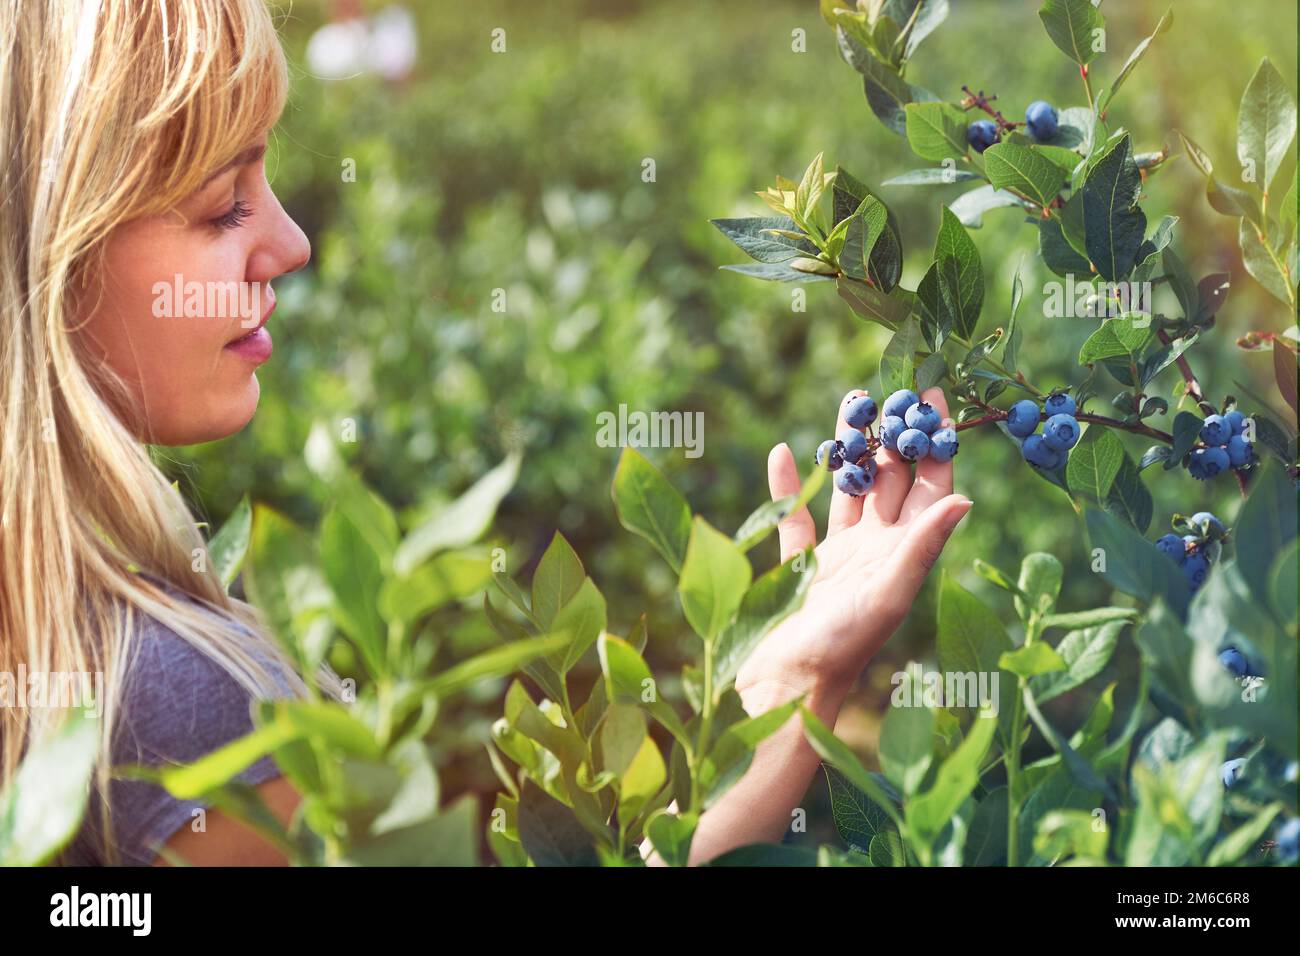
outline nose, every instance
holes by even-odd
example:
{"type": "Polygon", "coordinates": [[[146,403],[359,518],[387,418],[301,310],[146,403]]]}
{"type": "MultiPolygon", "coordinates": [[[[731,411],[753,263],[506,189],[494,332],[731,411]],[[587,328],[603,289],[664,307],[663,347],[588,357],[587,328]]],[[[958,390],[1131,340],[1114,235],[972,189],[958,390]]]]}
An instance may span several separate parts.
{"type": "Polygon", "coordinates": [[[260,204],[267,212],[261,223],[262,233],[248,263],[248,281],[268,282],[281,275],[299,270],[307,264],[311,255],[310,243],[305,234],[295,221],[289,216],[269,186],[265,185],[265,196],[260,204]]]}

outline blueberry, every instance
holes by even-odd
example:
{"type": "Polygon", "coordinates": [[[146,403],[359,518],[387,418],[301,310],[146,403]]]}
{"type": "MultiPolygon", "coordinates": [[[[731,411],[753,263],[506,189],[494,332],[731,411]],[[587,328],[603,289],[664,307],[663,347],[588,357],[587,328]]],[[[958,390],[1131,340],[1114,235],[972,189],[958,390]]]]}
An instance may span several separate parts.
{"type": "Polygon", "coordinates": [[[1011,434],[1019,438],[1025,438],[1033,433],[1037,428],[1040,418],[1040,412],[1036,403],[1027,399],[1015,403],[1008,411],[1006,422],[1007,427],[1011,434]]]}
{"type": "Polygon", "coordinates": [[[1240,678],[1247,675],[1249,668],[1248,662],[1243,654],[1233,646],[1229,646],[1218,654],[1219,663],[1232,673],[1234,677],[1240,678]]]}
{"type": "Polygon", "coordinates": [[[967,130],[966,137],[969,144],[979,153],[983,153],[985,149],[997,142],[999,137],[998,130],[993,122],[986,120],[978,120],[971,123],[967,130]]]}
{"type": "Polygon", "coordinates": [[[1058,130],[1058,114],[1055,108],[1048,103],[1040,100],[1032,102],[1028,107],[1026,113],[1026,125],[1031,135],[1036,139],[1040,141],[1052,138],[1058,130]]]}
{"type": "Polygon", "coordinates": [[[1021,447],[1023,457],[1030,463],[1046,470],[1053,471],[1060,467],[1064,462],[1066,457],[1064,453],[1051,449],[1041,435],[1031,435],[1026,438],[1021,447]]]}
{"type": "Polygon", "coordinates": [[[1276,843],[1280,860],[1285,863],[1295,863],[1300,857],[1300,818],[1290,818],[1278,830],[1275,836],[1276,843]]]}
{"type": "Polygon", "coordinates": [[[916,393],[909,389],[901,389],[891,394],[885,401],[882,407],[882,414],[886,417],[896,417],[902,419],[911,406],[919,403],[920,399],[916,393]]]}
{"type": "Polygon", "coordinates": [[[859,465],[867,474],[870,478],[874,479],[878,469],[877,463],[873,457],[867,456],[859,465]]]}
{"type": "Polygon", "coordinates": [[[1207,480],[1216,476],[1230,467],[1230,460],[1225,449],[1217,447],[1199,448],[1192,451],[1188,467],[1192,477],[1201,480],[1207,480]]]}
{"type": "Polygon", "coordinates": [[[926,433],[916,428],[907,428],[898,438],[897,444],[899,454],[904,458],[910,461],[916,461],[926,456],[930,449],[930,440],[926,433]]]}
{"type": "Polygon", "coordinates": [[[843,463],[843,446],[835,439],[827,439],[818,447],[815,457],[816,464],[824,467],[833,472],[839,469],[843,463]]]}
{"type": "Polygon", "coordinates": [[[1055,451],[1066,452],[1078,442],[1080,435],[1080,429],[1077,421],[1072,415],[1061,413],[1052,416],[1046,421],[1043,431],[1043,438],[1048,447],[1055,451]]]}
{"type": "Polygon", "coordinates": [[[1077,407],[1075,402],[1068,393],[1056,393],[1048,396],[1044,403],[1044,410],[1048,416],[1059,414],[1076,415],[1077,407]]]}
{"type": "Polygon", "coordinates": [[[867,441],[862,432],[851,428],[842,430],[837,435],[837,439],[843,447],[843,458],[846,463],[857,464],[868,451],[867,441]]]}
{"type": "Polygon", "coordinates": [[[897,439],[907,428],[905,421],[901,416],[887,415],[882,420],[880,430],[880,439],[885,447],[897,453],[897,439]]]}
{"type": "Polygon", "coordinates": [[[865,428],[876,420],[878,412],[876,402],[870,396],[858,396],[848,400],[844,410],[844,419],[851,427],[859,429],[865,428]]]}
{"type": "Polygon", "coordinates": [[[1236,468],[1243,467],[1249,463],[1253,455],[1253,451],[1250,445],[1241,434],[1234,434],[1227,443],[1226,449],[1231,467],[1236,468]]]}
{"type": "Polygon", "coordinates": [[[854,497],[860,497],[866,494],[874,482],[874,478],[860,466],[850,463],[846,463],[834,476],[835,487],[845,494],[854,497]]]}
{"type": "Polygon", "coordinates": [[[1232,426],[1222,415],[1210,415],[1204,421],[1201,427],[1199,435],[1201,441],[1208,446],[1222,446],[1227,444],[1232,435],[1232,426]]]}
{"type": "Polygon", "coordinates": [[[1196,552],[1187,555],[1186,561],[1182,565],[1183,574],[1193,592],[1201,587],[1210,569],[1210,564],[1203,554],[1196,552]]]}
{"type": "Polygon", "coordinates": [[[1232,435],[1240,435],[1244,432],[1246,419],[1242,413],[1234,409],[1224,414],[1223,417],[1230,427],[1232,435]]]}
{"type": "Polygon", "coordinates": [[[1180,565],[1184,563],[1187,557],[1185,545],[1183,539],[1171,533],[1163,536],[1155,542],[1157,549],[1180,565]]]}
{"type": "Polygon", "coordinates": [[[919,402],[908,409],[905,415],[905,421],[909,428],[915,428],[923,432],[929,437],[939,426],[941,417],[937,409],[925,402],[919,402]]]}
{"type": "Polygon", "coordinates": [[[941,463],[949,461],[957,454],[959,446],[958,436],[954,428],[941,428],[930,435],[930,457],[934,460],[941,463]]]}
{"type": "Polygon", "coordinates": [[[1200,529],[1205,537],[1210,537],[1212,531],[1216,537],[1222,537],[1225,533],[1225,527],[1217,517],[1208,512],[1198,512],[1189,518],[1189,523],[1194,527],[1200,529]]]}
{"type": "Polygon", "coordinates": [[[1221,778],[1225,787],[1231,788],[1240,776],[1243,768],[1246,762],[1245,758],[1236,758],[1226,761],[1221,768],[1221,778]]]}

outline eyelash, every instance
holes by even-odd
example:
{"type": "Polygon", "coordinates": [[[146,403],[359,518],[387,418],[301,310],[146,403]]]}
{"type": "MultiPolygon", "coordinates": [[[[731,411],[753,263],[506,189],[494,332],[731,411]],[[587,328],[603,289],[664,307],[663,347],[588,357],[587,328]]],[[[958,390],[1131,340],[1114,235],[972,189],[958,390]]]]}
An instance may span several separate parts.
{"type": "Polygon", "coordinates": [[[237,200],[233,205],[230,211],[210,221],[212,225],[220,229],[229,229],[238,228],[253,212],[252,207],[242,200],[237,200]]]}

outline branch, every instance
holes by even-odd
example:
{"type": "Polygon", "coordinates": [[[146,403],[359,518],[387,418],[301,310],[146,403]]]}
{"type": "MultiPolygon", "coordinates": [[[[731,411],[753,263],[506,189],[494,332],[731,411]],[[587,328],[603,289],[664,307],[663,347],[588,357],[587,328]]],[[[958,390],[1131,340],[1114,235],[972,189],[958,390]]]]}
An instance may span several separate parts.
{"type": "MultiPolygon", "coordinates": [[[[1214,407],[1206,401],[1203,391],[1186,358],[1185,354],[1181,354],[1176,361],[1187,388],[1187,392],[1207,416],[1217,413],[1214,407]]],[[[1167,346],[1172,344],[1171,340],[1163,329],[1158,329],[1157,334],[1160,341],[1167,346]]]]}
{"type": "MultiPolygon", "coordinates": [[[[1109,417],[1087,413],[1080,413],[1073,416],[1079,421],[1093,423],[1150,437],[1170,445],[1173,445],[1173,435],[1141,423],[1129,423],[1109,417]]],[[[954,430],[959,431],[1007,419],[1007,412],[976,402],[990,413],[979,418],[956,424],[954,430]]],[[[1044,413],[1039,420],[1045,420],[1046,416],[1044,413]]]]}

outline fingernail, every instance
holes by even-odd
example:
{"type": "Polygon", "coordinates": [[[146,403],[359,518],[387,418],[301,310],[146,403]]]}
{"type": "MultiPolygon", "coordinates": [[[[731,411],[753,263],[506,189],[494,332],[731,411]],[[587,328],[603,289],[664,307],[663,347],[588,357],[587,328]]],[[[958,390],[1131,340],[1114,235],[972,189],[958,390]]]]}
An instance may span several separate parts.
{"type": "Polygon", "coordinates": [[[966,498],[954,505],[953,511],[947,523],[947,531],[950,533],[957,525],[969,512],[973,506],[973,500],[966,498]]]}

